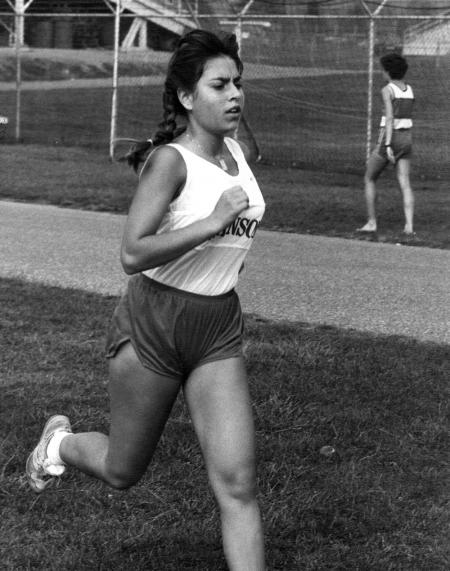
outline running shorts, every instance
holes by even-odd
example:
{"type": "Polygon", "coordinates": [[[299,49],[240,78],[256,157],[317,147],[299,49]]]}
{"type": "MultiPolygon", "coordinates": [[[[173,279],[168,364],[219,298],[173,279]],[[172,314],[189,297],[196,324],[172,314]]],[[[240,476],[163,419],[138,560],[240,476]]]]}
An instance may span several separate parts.
{"type": "Polygon", "coordinates": [[[126,292],[122,297],[113,315],[106,345],[107,357],[113,358],[124,343],[131,342],[143,366],[161,375],[180,378],[184,381],[195,368],[205,363],[242,356],[243,317],[238,296],[234,290],[218,296],[204,296],[170,287],[153,280],[142,274],[136,274],[130,278],[126,292]]]}
{"type": "MultiPolygon", "coordinates": [[[[394,153],[396,160],[403,158],[408,158],[412,153],[412,138],[411,129],[396,129],[398,130],[393,130],[391,144],[392,149],[394,153]]],[[[386,148],[383,140],[378,150],[378,154],[382,157],[387,159],[386,148]]]]}
{"type": "MultiPolygon", "coordinates": [[[[400,129],[393,131],[391,144],[396,161],[402,158],[409,158],[412,153],[412,140],[411,129],[400,129]]],[[[367,167],[367,174],[375,179],[377,178],[389,163],[386,150],[384,137],[372,153],[369,159],[367,167]]]]}

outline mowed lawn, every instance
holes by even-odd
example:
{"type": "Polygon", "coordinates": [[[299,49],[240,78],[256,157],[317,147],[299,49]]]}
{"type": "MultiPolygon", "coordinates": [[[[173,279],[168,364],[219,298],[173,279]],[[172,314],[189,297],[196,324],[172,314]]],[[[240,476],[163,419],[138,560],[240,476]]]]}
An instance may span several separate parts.
{"type": "MultiPolygon", "coordinates": [[[[404,223],[401,198],[392,172],[388,172],[380,183],[378,236],[362,237],[355,230],[365,222],[365,206],[363,192],[362,176],[343,173],[328,173],[281,167],[265,164],[256,164],[253,168],[268,206],[262,224],[262,229],[340,237],[352,239],[376,239],[382,242],[401,243],[404,223]]],[[[54,204],[64,207],[126,213],[137,184],[137,177],[125,163],[112,163],[104,150],[70,147],[31,145],[2,145],[0,149],[4,163],[0,188],[0,198],[5,199],[54,204]]],[[[412,245],[449,249],[450,245],[450,205],[447,180],[424,180],[415,187],[416,208],[415,225],[417,236],[412,245]]]]}
{"type": "MultiPolygon", "coordinates": [[[[274,323],[249,314],[246,318],[245,347],[257,428],[260,499],[264,517],[269,569],[286,571],[307,570],[446,570],[450,567],[448,489],[448,402],[449,346],[298,323],[274,323]],[[320,453],[323,446],[332,446],[336,452],[328,457],[320,453]]],[[[103,352],[106,329],[117,299],[4,279],[0,283],[0,379],[2,394],[0,401],[0,549],[4,569],[135,570],[202,571],[225,570],[216,508],[207,483],[200,453],[181,395],[176,405],[152,464],[140,484],[127,492],[118,492],[71,470],[55,487],[40,497],[28,490],[23,473],[25,460],[50,413],[68,413],[76,430],[108,430],[107,370],[103,352]]],[[[67,207],[126,213],[137,182],[136,175],[123,164],[108,160],[109,91],[103,90],[27,93],[23,100],[27,117],[24,145],[2,144],[1,199],[47,203],[67,207]]],[[[310,151],[294,167],[290,154],[285,164],[276,164],[271,152],[287,139],[279,135],[275,119],[266,120],[265,112],[276,108],[272,95],[248,91],[258,113],[248,116],[264,150],[263,162],[253,167],[268,204],[262,228],[358,239],[355,229],[364,222],[365,212],[362,190],[361,133],[359,127],[350,133],[348,146],[329,145],[325,129],[316,136],[312,116],[302,123],[315,137],[317,153],[310,151]],[[337,168],[345,160],[353,168],[337,168]]],[[[412,172],[417,206],[415,246],[450,247],[448,178],[445,164],[437,161],[424,170],[412,172]]],[[[145,90],[127,100],[120,135],[149,135],[160,118],[160,90],[145,90]]],[[[400,243],[403,224],[401,202],[391,170],[380,180],[380,241],[400,243]]],[[[306,96],[298,83],[295,94],[282,92],[292,106],[292,97],[306,96]]],[[[13,94],[5,94],[4,107],[12,117],[13,94]]],[[[341,123],[341,129],[364,122],[359,117],[341,123]]],[[[363,88],[355,101],[358,110],[365,97],[363,88]]],[[[292,116],[284,109],[284,121],[292,116]]]]}
{"type": "MultiPolygon", "coordinates": [[[[397,337],[384,337],[298,323],[272,323],[253,316],[246,316],[245,346],[257,432],[260,500],[264,516],[269,570],[365,569],[444,570],[449,569],[448,512],[448,347],[397,337]],[[323,446],[332,446],[335,451],[330,457],[320,453],[323,446]]],[[[126,492],[114,492],[101,483],[71,470],[54,487],[38,497],[26,487],[24,463],[50,413],[68,413],[76,431],[108,429],[107,371],[104,356],[104,336],[117,299],[4,279],[0,281],[1,390],[0,475],[1,522],[0,541],[3,569],[134,570],[224,570],[217,511],[209,489],[200,453],[182,398],[177,402],[150,468],[140,484],[126,492]]]]}

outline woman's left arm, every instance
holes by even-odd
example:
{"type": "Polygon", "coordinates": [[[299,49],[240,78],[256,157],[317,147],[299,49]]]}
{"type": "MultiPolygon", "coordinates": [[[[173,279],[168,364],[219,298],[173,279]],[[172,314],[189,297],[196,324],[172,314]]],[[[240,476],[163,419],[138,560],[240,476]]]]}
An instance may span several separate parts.
{"type": "Polygon", "coordinates": [[[394,123],[394,115],[392,101],[392,94],[391,90],[387,84],[382,90],[382,96],[384,105],[385,125],[385,139],[386,153],[388,158],[390,162],[395,163],[394,153],[391,146],[394,123]]]}

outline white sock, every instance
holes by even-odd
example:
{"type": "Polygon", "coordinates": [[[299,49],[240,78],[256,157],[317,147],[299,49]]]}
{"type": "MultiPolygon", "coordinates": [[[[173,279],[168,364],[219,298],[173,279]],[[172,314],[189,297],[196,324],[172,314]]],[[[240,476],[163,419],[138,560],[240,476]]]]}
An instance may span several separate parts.
{"type": "Polygon", "coordinates": [[[47,453],[48,463],[51,465],[65,465],[64,461],[61,458],[59,452],[61,442],[64,438],[73,433],[65,431],[59,431],[54,434],[49,443],[47,447],[47,453]]]}

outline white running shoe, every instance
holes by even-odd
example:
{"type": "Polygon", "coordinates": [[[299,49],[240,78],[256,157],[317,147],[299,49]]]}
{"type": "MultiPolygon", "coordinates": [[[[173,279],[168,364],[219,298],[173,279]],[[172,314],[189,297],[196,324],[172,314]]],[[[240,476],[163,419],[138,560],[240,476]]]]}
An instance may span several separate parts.
{"type": "Polygon", "coordinates": [[[49,418],[45,425],[40,439],[37,445],[29,456],[26,463],[26,474],[28,482],[34,492],[39,493],[45,490],[51,483],[54,477],[62,475],[65,470],[65,465],[61,464],[51,464],[47,455],[47,448],[50,441],[54,434],[61,431],[72,433],[71,425],[69,420],[66,416],[60,415],[56,415],[49,418]]]}

